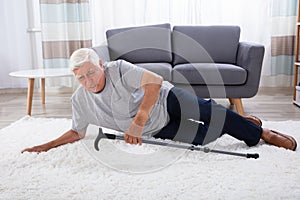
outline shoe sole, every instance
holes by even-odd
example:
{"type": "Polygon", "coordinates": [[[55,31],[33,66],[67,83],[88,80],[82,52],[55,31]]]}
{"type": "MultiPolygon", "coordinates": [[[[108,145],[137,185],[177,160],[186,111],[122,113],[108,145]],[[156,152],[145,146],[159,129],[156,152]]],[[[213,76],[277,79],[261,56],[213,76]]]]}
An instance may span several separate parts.
{"type": "Polygon", "coordinates": [[[294,151],[295,151],[297,147],[297,143],[295,139],[292,137],[278,132],[273,130],[269,130],[272,132],[285,138],[291,141],[293,144],[292,146],[294,146],[294,148],[286,148],[294,151]]]}

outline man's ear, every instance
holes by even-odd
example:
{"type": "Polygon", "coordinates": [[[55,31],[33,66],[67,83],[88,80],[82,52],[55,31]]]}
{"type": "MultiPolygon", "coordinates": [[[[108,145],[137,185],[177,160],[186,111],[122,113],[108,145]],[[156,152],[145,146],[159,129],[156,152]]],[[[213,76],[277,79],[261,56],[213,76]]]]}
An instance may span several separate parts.
{"type": "Polygon", "coordinates": [[[102,68],[103,63],[101,59],[99,61],[100,68],[102,68]]]}
{"type": "Polygon", "coordinates": [[[78,71],[78,68],[77,68],[73,70],[73,74],[76,75],[77,75],[78,71]]]}

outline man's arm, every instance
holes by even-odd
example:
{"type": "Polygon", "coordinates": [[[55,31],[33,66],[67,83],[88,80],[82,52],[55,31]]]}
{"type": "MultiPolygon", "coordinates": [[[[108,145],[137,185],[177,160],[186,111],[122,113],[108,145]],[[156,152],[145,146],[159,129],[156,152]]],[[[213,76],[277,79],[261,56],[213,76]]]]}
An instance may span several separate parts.
{"type": "Polygon", "coordinates": [[[140,106],[136,115],[133,120],[133,121],[128,129],[125,133],[124,138],[127,143],[134,144],[141,144],[142,142],[142,134],[150,113],[153,107],[158,99],[163,79],[162,77],[156,74],[149,71],[144,71],[141,82],[141,87],[144,91],[144,96],[140,106]]]}
{"type": "Polygon", "coordinates": [[[68,131],[63,134],[63,135],[56,139],[47,143],[29,148],[24,149],[21,153],[26,152],[37,152],[39,153],[45,151],[45,152],[51,149],[68,143],[72,143],[79,140],[85,136],[85,133],[79,133],[75,131],[71,130],[68,131]]]}

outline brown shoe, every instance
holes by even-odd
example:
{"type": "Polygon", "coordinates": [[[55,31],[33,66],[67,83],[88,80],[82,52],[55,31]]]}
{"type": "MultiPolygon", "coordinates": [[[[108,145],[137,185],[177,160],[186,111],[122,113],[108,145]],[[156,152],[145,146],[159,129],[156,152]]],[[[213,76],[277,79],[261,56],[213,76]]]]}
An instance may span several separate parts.
{"type": "Polygon", "coordinates": [[[282,147],[287,149],[295,151],[297,147],[297,143],[295,139],[292,137],[288,135],[283,134],[273,130],[263,129],[262,139],[267,143],[278,147],[282,147]]]}
{"type": "Polygon", "coordinates": [[[262,122],[258,117],[251,115],[247,115],[249,116],[244,116],[244,118],[245,118],[249,121],[250,121],[258,126],[262,126],[262,122]]]}

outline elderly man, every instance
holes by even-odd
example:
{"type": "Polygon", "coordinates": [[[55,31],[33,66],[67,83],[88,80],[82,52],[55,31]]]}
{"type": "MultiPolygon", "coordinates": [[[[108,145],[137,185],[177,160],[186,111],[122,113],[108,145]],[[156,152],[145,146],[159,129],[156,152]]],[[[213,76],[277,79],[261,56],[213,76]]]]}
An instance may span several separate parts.
{"type": "Polygon", "coordinates": [[[25,149],[21,152],[42,152],[61,145],[74,142],[79,140],[85,136],[88,125],[92,124],[124,132],[124,138],[127,143],[134,144],[142,144],[142,137],[151,137],[174,140],[191,143],[195,145],[203,145],[212,141],[224,134],[228,134],[239,140],[243,141],[249,146],[255,146],[262,138],[266,143],[291,150],[296,150],[297,144],[293,137],[271,130],[261,127],[261,122],[258,118],[251,116],[243,117],[218,104],[211,100],[206,100],[198,98],[192,94],[163,81],[162,77],[149,71],[145,70],[123,60],[114,61],[103,64],[96,53],[92,49],[83,48],[75,51],[70,58],[70,65],[77,80],[81,84],[72,97],[72,128],[60,137],[45,144],[25,149]]]}

